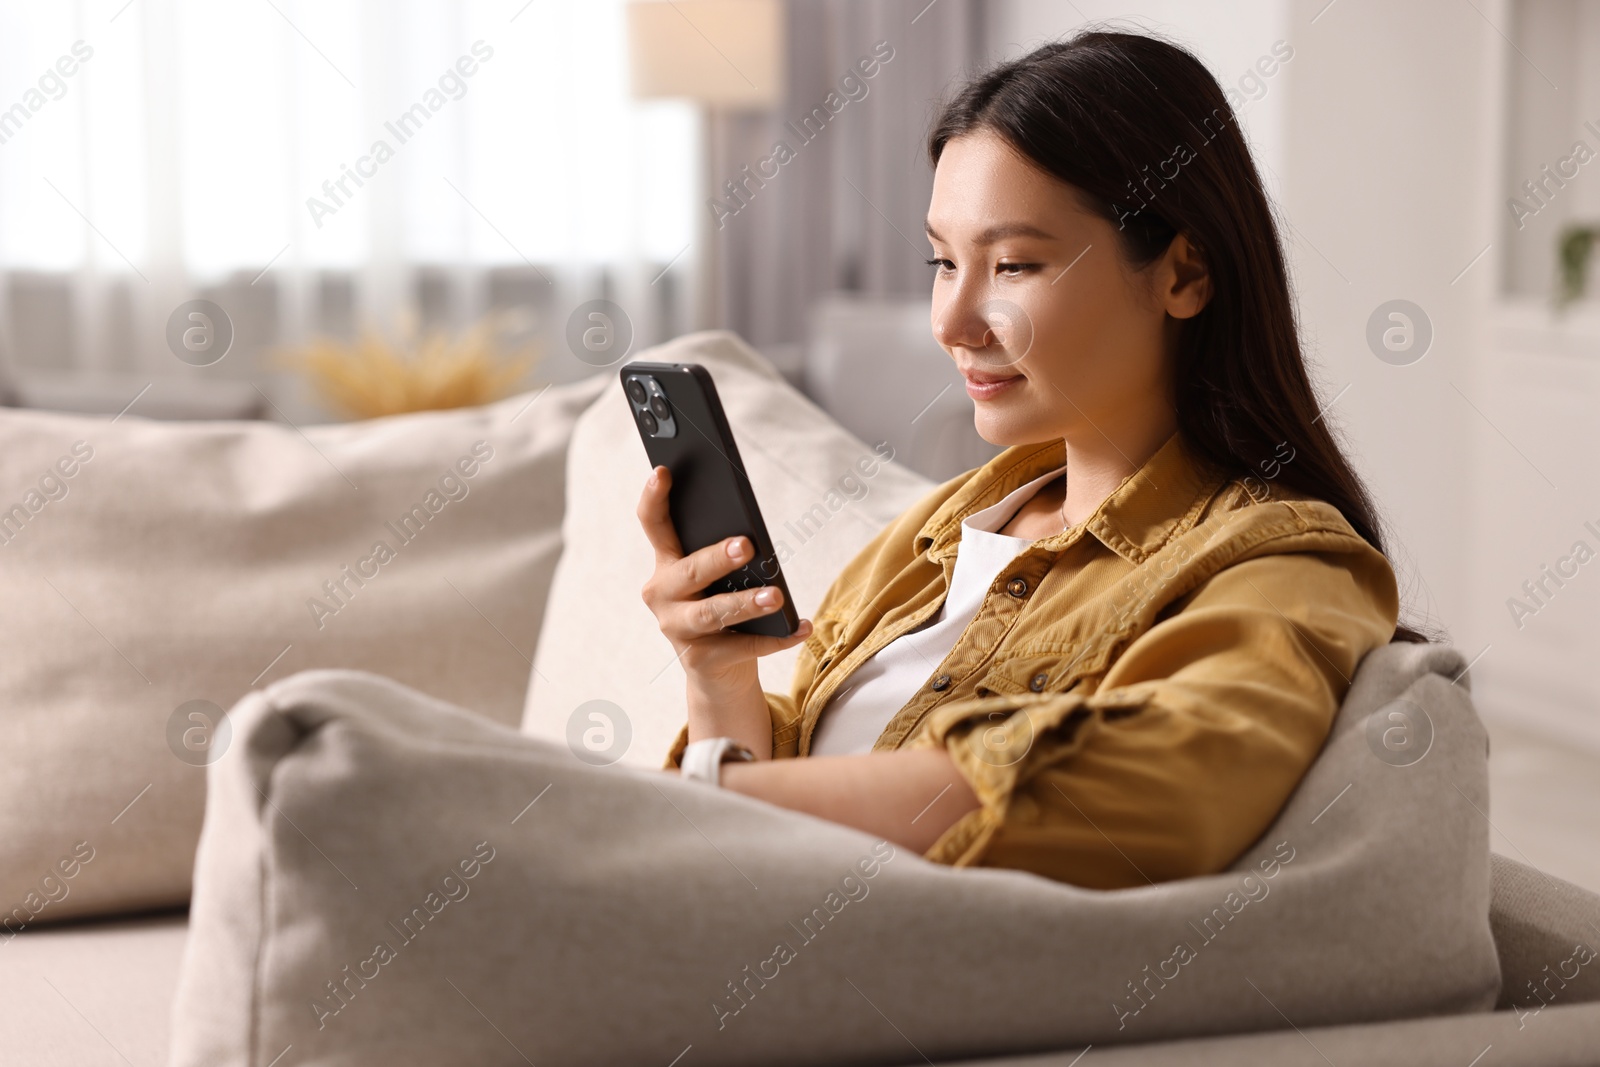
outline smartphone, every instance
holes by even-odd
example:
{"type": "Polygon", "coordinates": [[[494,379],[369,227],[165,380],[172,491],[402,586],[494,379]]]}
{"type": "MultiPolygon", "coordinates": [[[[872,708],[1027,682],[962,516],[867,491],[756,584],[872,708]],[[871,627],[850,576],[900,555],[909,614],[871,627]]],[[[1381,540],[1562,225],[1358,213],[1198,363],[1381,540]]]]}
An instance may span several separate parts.
{"type": "Polygon", "coordinates": [[[685,555],[739,534],[748,538],[755,549],[751,562],[711,584],[701,594],[705,596],[763,586],[780,588],[783,600],[780,610],[730,626],[730,630],[786,638],[798,628],[799,618],[709,371],[697,364],[633,362],[620,367],[621,382],[651,466],[665,466],[670,470],[669,512],[685,555]]]}

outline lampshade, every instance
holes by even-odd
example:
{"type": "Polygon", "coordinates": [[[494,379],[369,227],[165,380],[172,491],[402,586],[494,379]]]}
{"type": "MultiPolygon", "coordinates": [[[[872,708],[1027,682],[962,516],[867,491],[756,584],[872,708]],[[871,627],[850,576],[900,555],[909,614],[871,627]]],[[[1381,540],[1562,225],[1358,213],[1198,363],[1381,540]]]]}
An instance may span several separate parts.
{"type": "Polygon", "coordinates": [[[758,110],[773,107],[781,98],[785,77],[783,0],[636,0],[627,5],[632,91],[636,98],[684,97],[717,108],[758,110]]]}

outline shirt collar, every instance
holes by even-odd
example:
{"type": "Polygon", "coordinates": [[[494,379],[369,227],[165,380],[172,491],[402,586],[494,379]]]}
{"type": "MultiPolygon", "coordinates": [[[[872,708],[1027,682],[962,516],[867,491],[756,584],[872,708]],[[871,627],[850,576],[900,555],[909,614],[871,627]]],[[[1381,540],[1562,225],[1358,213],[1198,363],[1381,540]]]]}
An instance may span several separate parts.
{"type": "MultiPolygon", "coordinates": [[[[1145,463],[1108,496],[1081,526],[1070,528],[1040,541],[1048,549],[1060,549],[1087,531],[1120,556],[1137,566],[1159,549],[1177,532],[1189,529],[1226,480],[1221,473],[1191,450],[1176,432],[1145,463]]],[[[970,515],[995,504],[1017,488],[1066,463],[1064,441],[1054,441],[1011,446],[969,476],[924,523],[914,541],[915,550],[938,564],[957,551],[961,521],[970,515]]]]}
{"type": "Polygon", "coordinates": [[[997,503],[972,512],[959,521],[965,531],[979,530],[1001,536],[998,532],[1015,514],[1022,504],[1040,490],[1045,483],[1064,473],[1067,469],[1063,464],[1035,477],[1008,493],[997,503]]]}

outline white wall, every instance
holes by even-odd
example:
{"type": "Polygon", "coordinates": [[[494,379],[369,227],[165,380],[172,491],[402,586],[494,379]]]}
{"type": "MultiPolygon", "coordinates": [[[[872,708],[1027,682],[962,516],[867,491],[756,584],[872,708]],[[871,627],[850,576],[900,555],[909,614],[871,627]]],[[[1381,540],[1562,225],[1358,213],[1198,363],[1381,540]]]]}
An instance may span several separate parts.
{"type": "Polygon", "coordinates": [[[1503,289],[1528,295],[1498,300],[1488,329],[1479,389],[1496,430],[1479,434],[1480,488],[1475,511],[1474,586],[1479,592],[1475,625],[1491,645],[1477,689],[1480,707],[1600,753],[1600,601],[1600,564],[1584,554],[1600,552],[1600,419],[1600,287],[1590,283],[1590,300],[1557,315],[1551,308],[1556,243],[1562,222],[1600,222],[1600,166],[1590,161],[1559,187],[1546,187],[1553,198],[1524,229],[1515,226],[1507,201],[1520,185],[1582,141],[1593,153],[1600,139],[1586,123],[1600,124],[1600,0],[1567,4],[1522,3],[1500,24],[1519,45],[1502,47],[1501,82],[1507,86],[1503,161],[1491,211],[1499,229],[1494,257],[1507,273],[1503,289]],[[1566,577],[1545,570],[1565,568],[1566,577]]]}
{"type": "MultiPolygon", "coordinates": [[[[1278,40],[1288,41],[1288,4],[1283,0],[1150,0],[1134,3],[1099,0],[993,0],[987,29],[992,60],[1010,59],[1051,40],[1070,34],[1090,21],[1111,23],[1107,28],[1153,32],[1190,48],[1208,67],[1224,87],[1236,87],[1278,40]]],[[[1286,119],[1284,77],[1295,61],[1291,60],[1269,78],[1261,79],[1261,88],[1244,95],[1249,101],[1240,112],[1241,122],[1262,170],[1269,194],[1276,196],[1285,147],[1286,119]]]]}
{"type": "MultiPolygon", "coordinates": [[[[1471,584],[1473,490],[1489,428],[1483,418],[1495,406],[1477,385],[1486,314],[1496,283],[1492,253],[1465,269],[1494,238],[1500,38],[1473,6],[1442,0],[1395,4],[1381,0],[1291,0],[1289,24],[1297,52],[1288,87],[1289,126],[1283,207],[1296,233],[1292,243],[1304,329],[1331,389],[1350,388],[1334,411],[1395,530],[1396,550],[1412,603],[1449,629],[1455,643],[1474,656],[1487,641],[1473,611],[1478,594],[1471,584]],[[1433,323],[1433,345],[1419,363],[1393,367],[1375,357],[1365,340],[1366,324],[1377,306],[1396,297],[1417,303],[1433,323]]],[[[1490,18],[1504,16],[1491,5],[1481,5],[1490,18]]]]}

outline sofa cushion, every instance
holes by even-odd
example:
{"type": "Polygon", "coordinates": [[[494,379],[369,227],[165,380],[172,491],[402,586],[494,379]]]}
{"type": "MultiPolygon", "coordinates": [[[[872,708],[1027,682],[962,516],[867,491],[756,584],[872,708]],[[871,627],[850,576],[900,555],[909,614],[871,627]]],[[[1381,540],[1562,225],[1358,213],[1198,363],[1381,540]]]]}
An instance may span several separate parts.
{"type": "Polygon", "coordinates": [[[1502,988],[1497,1008],[1515,1010],[1521,1016],[1541,1013],[1549,1005],[1600,1001],[1600,896],[1499,854],[1492,854],[1493,902],[1490,918],[1502,970],[1502,988]]]}
{"type": "Polygon", "coordinates": [[[252,687],[314,665],[380,671],[503,723],[518,722],[545,595],[559,549],[565,454],[573,422],[602,384],[592,379],[488,406],[305,429],[260,422],[173,423],[0,410],[0,711],[7,725],[0,782],[0,929],[12,932],[41,921],[186,902],[204,798],[203,764],[229,744],[218,716],[252,687]]]}
{"type": "Polygon", "coordinates": [[[4,1035],[0,1060],[8,1064],[49,1065],[130,1064],[154,1066],[167,1063],[170,1010],[186,933],[186,918],[180,913],[120,920],[78,922],[37,928],[0,943],[0,1030],[4,1035]]]}
{"type": "MultiPolygon", "coordinates": [[[[566,548],[557,567],[529,688],[523,730],[533,736],[590,747],[590,758],[658,767],[686,718],[685,676],[669,643],[640,599],[641,588],[654,569],[654,553],[636,518],[637,502],[651,467],[614,371],[603,395],[578,421],[569,455],[568,496],[563,532],[566,548]]],[[[930,481],[892,461],[893,449],[868,447],[784,381],[769,363],[732,333],[695,333],[639,354],[639,361],[700,363],[710,369],[800,616],[807,618],[838,574],[873,535],[933,487],[930,481]]],[[[763,689],[788,693],[798,646],[759,661],[763,689]]]]}
{"type": "Polygon", "coordinates": [[[209,796],[172,1037],[176,1067],[270,1063],[292,1044],[296,1064],[401,1066],[440,1062],[671,1063],[692,1047],[696,1065],[898,1063],[929,1059],[1488,1010],[1500,980],[1489,924],[1486,735],[1456,677],[1464,661],[1441,646],[1387,646],[1364,662],[1325,749],[1267,835],[1227,873],[1127,890],[1092,892],[1018,871],[938,866],[851,829],[650,769],[588,765],[563,745],[518,735],[387,680],[349,672],[302,673],[247,696],[235,710],[236,746],[209,769],[209,796]],[[1434,727],[1425,755],[1402,759],[1374,740],[1400,712],[1434,727]]]}
{"type": "MultiPolygon", "coordinates": [[[[1532,1026],[1512,1012],[1489,1012],[1217,1037],[1094,1049],[1092,1067],[1239,1067],[1244,1064],[1277,1067],[1499,1067],[1593,1067],[1600,1030],[1600,1004],[1571,1004],[1549,1007],[1532,1026]]],[[[1083,1047],[1044,1055],[965,1061],[945,1067],[1078,1067],[1083,1047]]]]}

